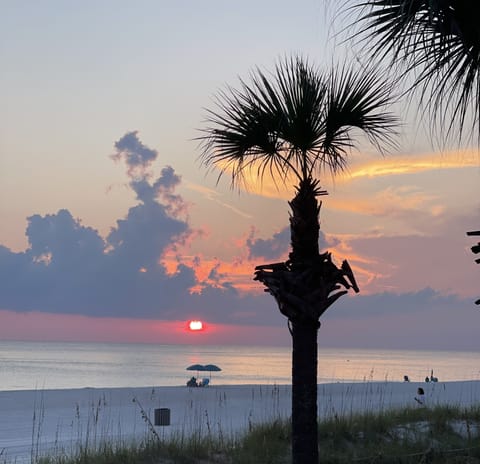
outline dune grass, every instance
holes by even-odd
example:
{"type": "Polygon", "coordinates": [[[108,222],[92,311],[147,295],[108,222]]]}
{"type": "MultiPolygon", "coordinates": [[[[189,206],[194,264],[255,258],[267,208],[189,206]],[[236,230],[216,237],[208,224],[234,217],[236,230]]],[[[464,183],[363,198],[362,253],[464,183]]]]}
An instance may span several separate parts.
{"type": "MultiPolygon", "coordinates": [[[[328,464],[366,463],[385,464],[395,463],[404,464],[423,463],[438,464],[463,463],[468,464],[480,463],[480,405],[466,409],[457,407],[411,408],[400,410],[387,410],[379,413],[353,414],[346,417],[334,416],[319,423],[320,462],[328,464]]],[[[181,436],[164,440],[150,433],[141,443],[124,443],[120,445],[105,441],[99,443],[95,449],[81,447],[75,456],[57,455],[37,458],[36,464],[205,464],[209,463],[236,464],[287,464],[290,459],[290,429],[288,421],[279,420],[262,425],[253,425],[246,434],[235,437],[193,436],[189,437],[181,436]]]]}

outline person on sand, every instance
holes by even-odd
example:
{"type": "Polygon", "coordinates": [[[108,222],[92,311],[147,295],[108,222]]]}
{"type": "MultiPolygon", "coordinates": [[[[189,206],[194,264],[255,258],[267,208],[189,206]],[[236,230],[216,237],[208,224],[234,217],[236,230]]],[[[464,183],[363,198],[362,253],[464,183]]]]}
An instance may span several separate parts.
{"type": "Polygon", "coordinates": [[[423,406],[425,406],[425,398],[424,389],[420,387],[418,387],[417,392],[417,396],[414,398],[416,402],[423,406]]]}
{"type": "Polygon", "coordinates": [[[187,386],[190,387],[198,387],[196,378],[192,376],[190,380],[188,381],[187,382],[187,386]]]}

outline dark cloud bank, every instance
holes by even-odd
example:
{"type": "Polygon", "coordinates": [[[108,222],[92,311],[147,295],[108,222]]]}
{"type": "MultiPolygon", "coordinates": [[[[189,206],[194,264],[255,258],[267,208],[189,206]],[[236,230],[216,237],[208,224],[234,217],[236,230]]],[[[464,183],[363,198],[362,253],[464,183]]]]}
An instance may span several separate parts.
{"type": "Polygon", "coordinates": [[[268,297],[242,297],[229,282],[221,281],[214,268],[209,277],[215,285],[205,285],[202,294],[190,294],[189,290],[198,283],[193,268],[180,263],[175,274],[169,274],[159,260],[166,250],[175,250],[177,246],[185,244],[195,232],[185,218],[187,209],[185,202],[174,190],[182,180],[170,166],[164,167],[159,177],[152,180],[151,165],[158,157],[157,151],[146,147],[139,139],[136,132],[129,132],[115,143],[115,152],[111,158],[126,163],[130,186],[137,196],[138,204],[130,208],[125,218],[119,219],[106,238],[102,238],[95,229],[84,225],[66,209],[45,216],[35,215],[29,217],[26,233],[29,245],[25,252],[15,253],[0,244],[0,308],[18,311],[38,311],[95,316],[177,319],[193,314],[225,322],[233,322],[238,318],[245,320],[241,312],[250,307],[261,308],[270,303],[268,297]]]}
{"type": "MultiPolygon", "coordinates": [[[[185,201],[174,192],[181,180],[172,167],[164,167],[159,178],[152,179],[150,167],[158,158],[158,152],[142,144],[136,132],[130,132],[117,141],[112,159],[126,163],[130,186],[136,194],[139,203],[129,209],[125,218],[119,219],[106,238],[102,237],[95,229],[84,225],[66,209],[45,216],[35,215],[28,218],[27,234],[29,246],[24,252],[15,253],[0,244],[0,308],[21,312],[36,311],[104,317],[125,317],[176,320],[194,315],[218,322],[264,325],[286,324],[284,318],[280,315],[272,298],[266,294],[244,297],[213,268],[209,279],[218,279],[214,286],[204,284],[202,294],[192,294],[188,291],[198,283],[193,269],[180,263],[176,273],[170,275],[158,260],[166,250],[174,250],[177,245],[187,243],[195,232],[188,223],[185,201]]],[[[373,321],[379,317],[394,314],[430,314],[433,309],[459,308],[463,311],[471,311],[472,302],[452,296],[446,297],[427,289],[416,293],[395,295],[390,293],[343,298],[327,312],[326,323],[343,319],[373,321]]],[[[249,256],[263,261],[284,259],[288,252],[289,235],[288,228],[277,233],[270,239],[255,239],[253,232],[246,242],[249,256]]],[[[322,235],[321,246],[329,246],[322,235]]]]}

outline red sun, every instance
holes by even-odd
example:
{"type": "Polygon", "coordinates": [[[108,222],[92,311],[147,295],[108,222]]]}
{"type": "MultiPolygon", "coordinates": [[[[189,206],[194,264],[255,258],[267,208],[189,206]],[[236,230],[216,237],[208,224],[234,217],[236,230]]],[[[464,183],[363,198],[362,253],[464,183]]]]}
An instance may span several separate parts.
{"type": "Polygon", "coordinates": [[[188,327],[190,331],[199,331],[203,330],[204,327],[202,321],[196,320],[192,320],[188,323],[188,327]]]}

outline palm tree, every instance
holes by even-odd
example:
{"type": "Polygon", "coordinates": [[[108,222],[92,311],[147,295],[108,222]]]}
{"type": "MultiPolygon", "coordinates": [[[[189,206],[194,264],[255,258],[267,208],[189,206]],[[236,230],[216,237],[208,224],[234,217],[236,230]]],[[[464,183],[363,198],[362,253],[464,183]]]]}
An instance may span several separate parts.
{"type": "Polygon", "coordinates": [[[360,18],[355,18],[357,24],[362,24],[361,35],[368,40],[373,54],[389,60],[395,65],[400,64],[404,75],[416,75],[408,90],[419,89],[421,98],[432,113],[442,130],[442,134],[447,137],[458,130],[459,140],[464,135],[470,135],[476,132],[480,138],[480,28],[478,22],[480,15],[480,2],[468,0],[366,0],[354,5],[354,9],[360,9],[360,18]],[[464,127],[468,120],[472,126],[464,127]]]}
{"type": "Polygon", "coordinates": [[[230,172],[232,186],[237,186],[246,180],[246,173],[251,170],[262,180],[267,174],[277,182],[288,183],[292,178],[297,192],[290,204],[291,254],[286,262],[256,266],[255,279],[261,281],[275,298],[281,312],[287,317],[292,340],[292,462],[296,464],[318,464],[317,403],[317,333],[320,325],[319,318],[327,308],[350,288],[359,291],[351,270],[346,260],[339,269],[332,261],[330,253],[319,254],[319,218],[320,206],[317,197],[327,194],[320,187],[318,175],[323,167],[335,173],[346,167],[348,151],[355,146],[351,130],[355,128],[360,129],[374,145],[380,148],[382,143],[392,143],[396,119],[384,109],[391,100],[389,89],[376,74],[368,72],[358,73],[347,67],[338,67],[329,73],[321,73],[299,56],[278,63],[274,75],[268,75],[257,68],[252,74],[250,85],[243,80],[239,90],[229,88],[217,95],[216,109],[208,111],[207,124],[200,139],[202,146],[201,160],[206,166],[220,168],[220,175],[230,172]]]}
{"type": "MultiPolygon", "coordinates": [[[[361,8],[360,23],[366,24],[361,32],[366,33],[374,52],[384,57],[388,55],[392,64],[405,64],[403,76],[415,72],[416,77],[408,91],[420,88],[420,96],[424,100],[442,129],[441,134],[446,138],[458,129],[458,139],[477,133],[477,143],[480,142],[480,28],[478,22],[480,15],[480,2],[469,0],[367,0],[354,6],[361,8]],[[465,130],[464,125],[468,116],[472,125],[465,130]]],[[[466,235],[480,235],[480,231],[471,231],[466,235]]],[[[480,304],[480,298],[475,303],[480,304]]]]}

